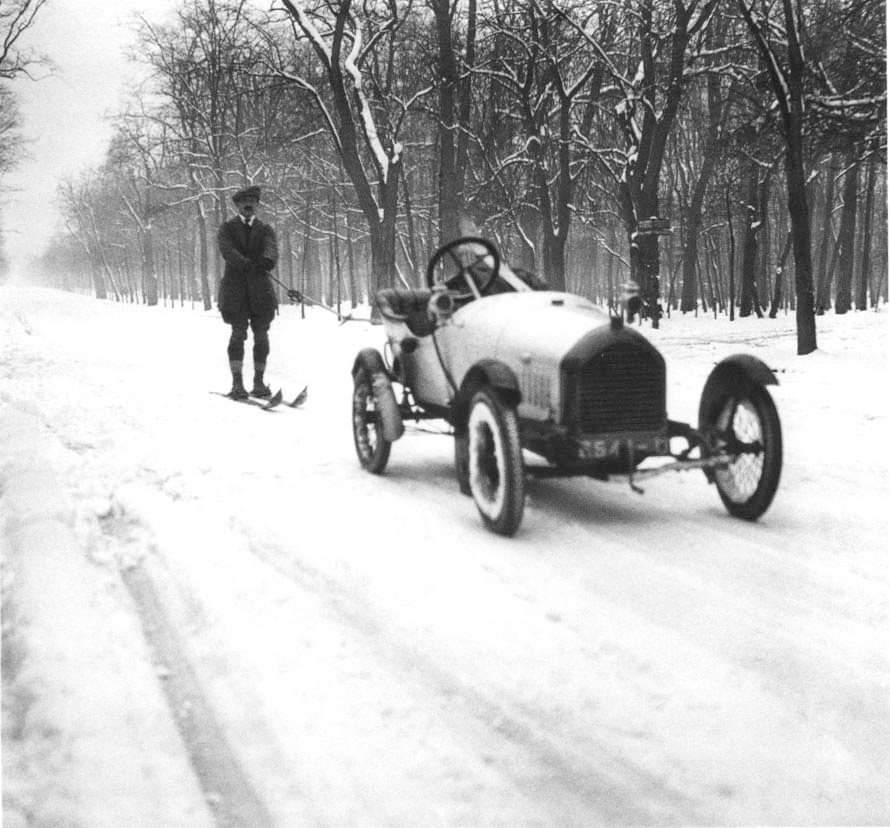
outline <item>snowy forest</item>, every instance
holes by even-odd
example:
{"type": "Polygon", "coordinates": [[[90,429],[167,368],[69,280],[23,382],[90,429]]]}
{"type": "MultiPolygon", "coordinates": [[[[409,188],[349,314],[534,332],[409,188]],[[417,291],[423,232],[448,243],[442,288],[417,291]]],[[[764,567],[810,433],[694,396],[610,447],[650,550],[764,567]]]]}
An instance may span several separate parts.
{"type": "MultiPolygon", "coordinates": [[[[135,61],[144,64],[146,81],[117,115],[105,163],[62,182],[58,192],[66,224],[39,262],[39,283],[128,302],[212,306],[221,264],[215,245],[215,229],[231,210],[229,195],[245,183],[263,186],[263,217],[276,227],[282,251],[278,278],[328,307],[353,307],[385,286],[420,284],[428,257],[468,217],[518,264],[542,274],[550,285],[614,306],[629,279],[640,285],[653,326],[664,313],[689,312],[747,316],[796,312],[800,354],[816,348],[814,315],[873,307],[887,299],[885,6],[880,0],[662,0],[604,1],[452,0],[278,0],[268,8],[242,0],[183,0],[170,20],[139,19],[135,61]]],[[[43,3],[21,0],[15,6],[34,13],[43,3]]]]}

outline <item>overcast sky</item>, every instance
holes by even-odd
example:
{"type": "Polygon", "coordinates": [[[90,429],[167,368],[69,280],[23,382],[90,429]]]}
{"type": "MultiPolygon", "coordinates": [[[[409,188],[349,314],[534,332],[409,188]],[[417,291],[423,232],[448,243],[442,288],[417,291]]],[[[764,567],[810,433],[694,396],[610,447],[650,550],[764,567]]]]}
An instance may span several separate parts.
{"type": "Polygon", "coordinates": [[[134,12],[141,12],[150,20],[162,20],[176,4],[174,0],[118,0],[102,2],[95,0],[49,0],[41,11],[34,28],[28,32],[26,45],[44,53],[56,63],[56,74],[33,83],[23,78],[12,85],[19,100],[29,158],[7,177],[4,204],[7,251],[14,265],[42,251],[60,220],[55,206],[56,188],[60,179],[102,162],[111,132],[106,116],[119,108],[139,69],[125,58],[126,48],[134,42],[134,12]]]}

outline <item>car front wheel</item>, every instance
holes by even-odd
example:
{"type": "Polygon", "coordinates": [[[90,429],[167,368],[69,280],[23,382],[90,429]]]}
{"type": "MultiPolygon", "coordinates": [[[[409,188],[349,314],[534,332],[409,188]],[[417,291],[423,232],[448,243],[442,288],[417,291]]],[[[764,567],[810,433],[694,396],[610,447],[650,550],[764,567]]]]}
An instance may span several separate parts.
{"type": "Polygon", "coordinates": [[[742,393],[727,393],[716,401],[712,409],[714,419],[710,424],[717,437],[719,448],[733,458],[726,466],[715,469],[713,475],[720,497],[729,513],[742,519],[755,520],[765,512],[771,503],[778,487],[782,464],[782,439],[779,419],[774,403],[764,387],[754,387],[742,393]]]}
{"type": "Polygon", "coordinates": [[[523,516],[525,493],[525,483],[518,423],[515,409],[500,399],[491,388],[483,388],[475,392],[471,400],[467,427],[468,449],[468,479],[470,491],[479,512],[486,526],[497,534],[512,536],[518,529],[523,516]]]}
{"type": "Polygon", "coordinates": [[[352,406],[353,435],[357,455],[361,466],[371,473],[380,474],[384,471],[390,455],[391,443],[384,438],[382,420],[377,401],[374,392],[372,379],[367,369],[361,368],[355,373],[352,406]]]}

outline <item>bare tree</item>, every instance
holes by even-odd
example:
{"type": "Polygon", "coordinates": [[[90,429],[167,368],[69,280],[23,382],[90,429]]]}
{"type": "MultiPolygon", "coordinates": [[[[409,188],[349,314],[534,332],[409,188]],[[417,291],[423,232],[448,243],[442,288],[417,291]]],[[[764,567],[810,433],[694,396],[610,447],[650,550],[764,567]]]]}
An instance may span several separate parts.
{"type": "Polygon", "coordinates": [[[692,134],[691,146],[688,160],[674,156],[669,163],[678,170],[681,179],[688,177],[688,200],[683,215],[683,275],[680,308],[683,313],[697,308],[699,256],[699,238],[704,220],[708,190],[732,136],[731,117],[739,105],[739,84],[731,58],[737,48],[730,20],[724,15],[718,17],[715,10],[715,19],[706,32],[704,45],[707,57],[702,58],[702,69],[707,71],[703,81],[691,87],[683,128],[678,131],[681,137],[686,131],[692,134]]]}
{"type": "Polygon", "coordinates": [[[108,192],[107,183],[99,173],[89,173],[76,180],[70,179],[61,182],[57,191],[62,206],[64,219],[70,236],[81,248],[89,265],[91,279],[96,298],[107,299],[110,291],[116,299],[121,297],[107,254],[110,247],[110,240],[113,224],[111,218],[112,206],[106,196],[108,192]]]}
{"type": "Polygon", "coordinates": [[[170,207],[168,196],[170,189],[169,176],[177,172],[167,156],[169,145],[163,126],[142,118],[125,117],[120,121],[110,149],[106,168],[109,173],[109,181],[113,182],[122,211],[129,217],[135,230],[140,254],[143,290],[146,304],[157,305],[159,299],[154,232],[156,219],[170,207]]]}
{"type": "Polygon", "coordinates": [[[0,5],[0,79],[10,80],[20,75],[29,75],[34,66],[46,60],[29,50],[22,48],[22,41],[27,31],[34,25],[37,15],[47,0],[4,0],[0,5]]]}
{"type": "Polygon", "coordinates": [[[860,276],[856,291],[856,310],[865,310],[868,306],[868,296],[871,291],[872,303],[876,304],[876,297],[871,278],[872,264],[872,241],[874,217],[875,186],[876,180],[875,163],[871,160],[867,166],[866,198],[864,207],[863,224],[862,254],[860,262],[860,276]]]}
{"type": "Polygon", "coordinates": [[[351,183],[369,232],[372,259],[370,287],[372,295],[379,287],[394,283],[396,271],[396,222],[398,210],[399,179],[402,171],[404,147],[399,138],[402,123],[419,96],[431,91],[432,87],[414,88],[413,78],[398,77],[396,36],[410,7],[401,10],[395,0],[377,6],[365,5],[361,11],[354,10],[352,0],[319,3],[310,11],[300,1],[280,0],[291,21],[294,39],[306,38],[324,75],[317,79],[294,70],[279,59],[274,69],[277,74],[308,94],[317,106],[336,153],[351,183]]]}
{"type": "Polygon", "coordinates": [[[628,37],[623,64],[604,47],[595,31],[587,35],[607,66],[620,98],[613,110],[624,141],[623,152],[611,154],[609,167],[617,188],[621,214],[630,243],[632,279],[641,286],[646,308],[654,327],[658,327],[661,312],[660,299],[658,224],[660,217],[660,184],[668,137],[674,125],[687,84],[695,75],[694,65],[704,46],[706,30],[719,0],[695,0],[685,3],[680,0],[638,0],[628,5],[626,30],[628,37]]]}
{"type": "Polygon", "coordinates": [[[810,214],[806,190],[806,159],[804,149],[805,117],[805,80],[806,66],[802,45],[802,20],[793,0],[781,0],[781,15],[770,15],[763,3],[758,9],[754,0],[738,0],[739,7],[765,64],[767,73],[781,116],[781,126],[785,144],[785,163],[788,206],[791,220],[795,266],[797,350],[801,356],[817,349],[814,301],[810,214]],[[782,32],[778,39],[773,35],[776,31],[782,32]]]}
{"type": "Polygon", "coordinates": [[[475,65],[477,20],[477,0],[469,0],[465,20],[465,38],[463,51],[455,42],[455,33],[460,31],[458,12],[461,5],[450,0],[427,0],[434,13],[437,44],[439,107],[438,131],[439,147],[438,201],[439,207],[439,242],[443,243],[460,235],[459,222],[464,206],[464,186],[468,157],[473,69],[475,65]]]}
{"type": "Polygon", "coordinates": [[[208,219],[213,218],[218,225],[224,218],[225,195],[231,182],[249,181],[265,162],[260,153],[245,153],[242,144],[246,133],[254,131],[255,125],[244,117],[246,104],[255,90],[250,88],[250,71],[259,65],[259,45],[243,0],[189,0],[177,10],[175,25],[155,26],[143,18],[141,22],[142,57],[153,69],[158,92],[163,102],[162,108],[145,115],[165,125],[168,139],[178,143],[176,153],[186,174],[183,186],[187,190],[198,227],[199,252],[198,269],[204,308],[211,308],[210,264],[211,256],[208,246],[208,219]]]}
{"type": "Polygon", "coordinates": [[[589,134],[604,75],[604,67],[598,56],[579,33],[594,27],[603,32],[613,31],[613,19],[609,8],[591,10],[585,5],[533,1],[529,3],[508,4],[493,20],[496,34],[506,40],[508,45],[486,71],[506,92],[510,99],[515,138],[504,155],[497,159],[496,173],[509,165],[520,165],[524,170],[530,201],[539,217],[543,243],[543,268],[553,289],[564,289],[566,285],[566,246],[570,230],[576,182],[582,173],[587,145],[580,137],[589,134]]]}
{"type": "MultiPolygon", "coordinates": [[[[245,0],[184,0],[171,26],[145,27],[139,51],[155,72],[127,119],[132,135],[152,136],[149,144],[114,153],[93,179],[92,195],[107,267],[92,246],[92,258],[113,295],[109,271],[126,293],[142,262],[176,293],[176,268],[191,286],[199,275],[206,308],[212,299],[207,225],[224,210],[227,192],[245,182],[261,184],[284,246],[282,278],[324,301],[366,295],[387,284],[416,282],[424,252],[451,234],[464,211],[494,236],[515,262],[544,269],[550,282],[610,303],[630,274],[642,283],[654,322],[658,322],[660,254],[672,276],[665,296],[674,305],[683,291],[683,305],[732,313],[740,274],[745,302],[789,306],[800,294],[783,288],[787,213],[780,203],[778,157],[788,164],[782,106],[776,105],[769,61],[739,9],[743,3],[784,73],[789,64],[783,0],[736,0],[733,4],[684,0],[530,0],[447,0],[280,0],[277,15],[267,15],[245,0]],[[667,247],[656,234],[666,223],[675,227],[667,247]]],[[[845,249],[874,246],[873,260],[857,254],[857,306],[871,266],[885,262],[885,129],[880,0],[788,0],[806,15],[801,52],[811,56],[802,69],[801,156],[806,162],[806,192],[821,222],[827,182],[813,175],[826,152],[862,168],[862,208],[845,249]]],[[[826,237],[827,262],[841,251],[826,237]]],[[[884,279],[870,287],[873,297],[884,290],[884,279]]]]}
{"type": "MultiPolygon", "coordinates": [[[[46,62],[45,58],[22,46],[27,32],[33,25],[37,15],[46,0],[3,0],[0,4],[0,82],[9,82],[23,75],[29,77],[34,66],[46,62]]],[[[3,183],[6,174],[19,160],[22,141],[19,131],[20,119],[16,98],[5,83],[0,88],[0,188],[3,183]]],[[[0,233],[0,277],[4,276],[7,268],[4,236],[0,233]]]]}
{"type": "Polygon", "coordinates": [[[837,248],[838,248],[838,273],[835,297],[835,313],[842,314],[848,312],[852,306],[852,289],[856,249],[856,230],[859,195],[859,180],[860,164],[856,157],[857,153],[854,146],[848,153],[848,161],[844,176],[843,203],[837,248]]]}
{"type": "Polygon", "coordinates": [[[21,137],[19,133],[20,121],[20,115],[17,102],[11,90],[0,84],[0,184],[6,172],[14,167],[20,156],[21,146],[21,137]]]}

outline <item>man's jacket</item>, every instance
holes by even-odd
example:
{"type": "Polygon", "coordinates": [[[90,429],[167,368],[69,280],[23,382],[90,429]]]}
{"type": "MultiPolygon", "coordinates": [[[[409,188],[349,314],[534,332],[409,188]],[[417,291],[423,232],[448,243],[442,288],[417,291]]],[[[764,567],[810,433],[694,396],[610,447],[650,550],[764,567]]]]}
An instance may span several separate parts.
{"type": "Polygon", "coordinates": [[[247,323],[248,319],[271,322],[277,310],[277,300],[269,272],[275,267],[278,257],[277,241],[273,228],[255,218],[250,229],[238,215],[220,225],[217,238],[219,250],[225,262],[224,274],[220,284],[218,303],[224,321],[229,324],[247,323]]]}

